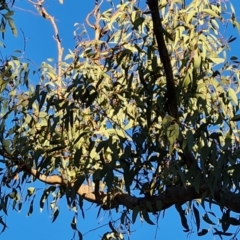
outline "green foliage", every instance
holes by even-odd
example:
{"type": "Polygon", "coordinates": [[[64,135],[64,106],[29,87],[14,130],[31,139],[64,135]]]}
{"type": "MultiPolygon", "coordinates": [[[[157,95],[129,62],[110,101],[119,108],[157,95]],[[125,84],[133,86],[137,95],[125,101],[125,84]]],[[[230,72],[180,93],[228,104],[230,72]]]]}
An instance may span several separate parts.
{"type": "MultiPolygon", "coordinates": [[[[239,226],[239,220],[230,216],[230,210],[226,209],[224,195],[227,191],[234,193],[239,192],[239,100],[239,61],[237,56],[228,57],[229,45],[236,38],[222,39],[221,32],[226,20],[240,31],[240,26],[236,19],[232,3],[216,3],[208,1],[193,0],[185,7],[183,1],[173,0],[170,5],[165,1],[161,1],[160,12],[162,19],[163,33],[171,62],[175,83],[179,115],[178,120],[171,116],[166,108],[167,101],[166,70],[160,60],[157,44],[153,31],[153,22],[149,12],[141,10],[134,1],[122,1],[115,10],[113,7],[99,14],[100,26],[106,26],[105,33],[101,38],[79,42],[75,52],[69,51],[61,65],[61,76],[51,61],[43,62],[39,71],[39,82],[34,86],[29,86],[28,81],[30,70],[28,64],[13,56],[0,70],[0,120],[1,172],[1,184],[6,190],[1,192],[0,208],[7,215],[7,202],[12,201],[13,208],[20,209],[24,202],[21,184],[32,182],[25,195],[30,201],[29,216],[33,213],[35,195],[40,194],[40,209],[42,210],[47,199],[51,197],[50,206],[54,222],[59,214],[58,201],[66,195],[69,207],[76,211],[81,210],[83,215],[82,202],[78,208],[79,188],[90,181],[94,188],[109,193],[102,202],[100,207],[107,209],[118,192],[140,196],[158,196],[164,193],[169,186],[193,186],[196,193],[202,195],[198,198],[202,205],[186,201],[187,208],[183,209],[183,202],[174,202],[185,231],[190,231],[186,214],[193,213],[199,237],[207,234],[209,230],[201,228],[202,220],[214,227],[214,234],[221,236],[231,236],[227,231],[230,225],[239,226]],[[36,180],[44,181],[30,172],[29,166],[46,176],[55,175],[61,176],[62,182],[57,186],[49,186],[41,192],[33,187],[36,180]],[[214,221],[210,219],[208,211],[204,204],[205,201],[219,205],[222,210],[222,217],[214,221]],[[192,152],[200,171],[196,173],[196,166],[189,166],[184,157],[186,152],[192,152]],[[201,205],[205,213],[203,217],[199,209],[201,205]],[[223,229],[219,231],[216,225],[223,229]],[[216,197],[216,190],[220,195],[216,197]]],[[[149,224],[154,224],[148,212],[156,212],[166,208],[163,201],[157,201],[156,206],[149,200],[145,206],[137,205],[132,209],[131,222],[136,222],[138,215],[149,224]]],[[[3,0],[0,10],[8,12],[3,13],[0,28],[4,36],[7,23],[10,27],[15,36],[16,30],[12,17],[12,12],[3,0]]],[[[111,232],[104,235],[102,239],[123,239],[123,234],[110,223],[111,232]]],[[[82,236],[76,227],[77,219],[74,215],[71,226],[81,240],[82,236]]],[[[123,212],[123,222],[129,217],[127,212],[123,212]]],[[[5,230],[6,226],[1,217],[0,222],[5,230]]]]}

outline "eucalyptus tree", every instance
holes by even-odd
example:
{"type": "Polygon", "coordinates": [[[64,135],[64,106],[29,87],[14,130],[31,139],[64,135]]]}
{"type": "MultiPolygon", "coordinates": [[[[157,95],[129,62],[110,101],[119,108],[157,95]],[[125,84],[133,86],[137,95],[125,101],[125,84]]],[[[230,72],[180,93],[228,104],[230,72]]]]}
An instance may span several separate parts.
{"type": "MultiPolygon", "coordinates": [[[[58,204],[65,195],[69,207],[84,213],[83,203],[88,202],[98,205],[104,212],[116,208],[120,217],[120,229],[110,221],[110,231],[104,235],[102,239],[123,239],[125,234],[129,233],[129,224],[134,224],[138,216],[150,224],[155,224],[154,219],[163,211],[175,206],[181,218],[181,223],[186,232],[190,231],[187,214],[192,214],[198,236],[206,235],[209,230],[201,228],[202,220],[213,226],[213,235],[236,237],[239,227],[234,234],[227,231],[230,225],[239,226],[239,219],[232,217],[231,212],[240,213],[239,177],[240,140],[238,121],[239,99],[239,61],[237,56],[230,55],[229,46],[236,38],[222,35],[228,24],[240,30],[232,3],[223,1],[195,0],[190,1],[180,0],[148,0],[146,5],[140,1],[100,2],[96,1],[94,9],[87,15],[84,25],[77,25],[75,33],[76,47],[67,53],[63,51],[62,38],[53,14],[49,13],[44,1],[28,1],[34,5],[43,21],[48,21],[53,27],[58,59],[53,62],[43,61],[37,73],[38,83],[34,86],[29,86],[29,75],[31,71],[29,64],[16,56],[11,56],[1,67],[0,130],[1,180],[0,208],[6,215],[10,204],[19,211],[27,198],[31,201],[29,213],[32,213],[35,196],[40,194],[40,209],[49,199],[54,221],[60,212],[58,204]],[[211,209],[212,204],[219,206],[222,214],[219,220],[211,209]],[[38,180],[44,183],[42,190],[35,191],[38,180]],[[29,187],[25,193],[20,186],[27,183],[29,187]]],[[[0,29],[4,35],[7,24],[16,35],[10,3],[1,0],[2,20],[0,29]]],[[[76,214],[70,224],[81,239],[81,233],[76,227],[76,214]]],[[[0,223],[6,228],[5,222],[0,217],[0,223]]]]}

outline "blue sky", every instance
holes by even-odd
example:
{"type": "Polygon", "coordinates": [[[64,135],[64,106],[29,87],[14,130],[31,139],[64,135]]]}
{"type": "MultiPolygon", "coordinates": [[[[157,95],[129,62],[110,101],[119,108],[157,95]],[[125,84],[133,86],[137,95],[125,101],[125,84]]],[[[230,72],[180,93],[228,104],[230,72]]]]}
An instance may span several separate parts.
{"type": "MultiPolygon", "coordinates": [[[[57,58],[57,51],[55,42],[53,39],[53,30],[50,22],[38,16],[34,8],[25,0],[16,0],[14,9],[15,11],[15,22],[18,29],[18,37],[14,38],[10,33],[6,34],[5,41],[6,49],[1,50],[3,57],[10,55],[15,49],[24,50],[24,39],[20,29],[24,32],[25,38],[27,39],[25,53],[21,56],[32,60],[31,66],[32,70],[36,70],[40,63],[48,58],[57,58]]],[[[70,226],[74,213],[68,209],[65,199],[60,203],[60,214],[55,223],[51,224],[51,212],[45,207],[42,213],[40,213],[39,198],[36,197],[35,201],[33,214],[28,218],[27,214],[30,203],[27,202],[20,213],[9,210],[9,214],[6,219],[8,228],[0,237],[2,239],[17,239],[40,240],[45,239],[58,240],[56,239],[65,240],[71,239],[73,232],[70,226]]],[[[54,15],[57,21],[61,38],[66,54],[69,49],[74,49],[75,43],[73,36],[74,22],[83,23],[88,12],[90,12],[94,5],[94,0],[90,0],[86,1],[82,0],[65,0],[63,5],[59,4],[58,0],[46,0],[46,5],[50,13],[54,15]]],[[[194,232],[189,236],[183,232],[179,217],[174,207],[164,212],[164,218],[162,213],[157,226],[151,226],[137,218],[136,224],[131,226],[132,232],[130,240],[141,239],[153,239],[157,230],[157,239],[169,239],[174,240],[185,239],[189,237],[193,240],[197,238],[195,225],[191,226],[194,232]]],[[[105,213],[102,211],[97,219],[98,208],[95,205],[85,204],[85,219],[79,214],[77,226],[83,234],[89,232],[83,239],[99,239],[104,232],[109,230],[108,226],[99,228],[109,222],[109,212],[105,213]],[[93,231],[90,230],[100,228],[93,231]]],[[[238,37],[238,40],[232,44],[232,55],[239,55],[239,37],[236,29],[233,29],[229,24],[227,32],[225,37],[232,35],[238,37]]],[[[238,16],[240,15],[240,0],[231,0],[234,5],[238,16]]],[[[203,240],[216,238],[210,233],[202,238],[203,240]]],[[[211,226],[203,223],[203,227],[210,229],[211,226]]],[[[30,81],[33,85],[36,79],[31,77],[30,81]]],[[[44,188],[44,184],[38,184],[39,187],[44,188]]],[[[112,210],[113,216],[115,211],[116,210],[112,210]]],[[[117,219],[117,216],[112,218],[117,219]]]]}

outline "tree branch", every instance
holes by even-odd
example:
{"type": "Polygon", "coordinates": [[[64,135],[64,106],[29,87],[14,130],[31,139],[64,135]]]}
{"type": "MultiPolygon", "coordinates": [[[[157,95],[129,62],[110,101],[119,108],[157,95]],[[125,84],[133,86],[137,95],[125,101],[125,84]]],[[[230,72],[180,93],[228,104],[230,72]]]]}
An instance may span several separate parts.
{"type": "Polygon", "coordinates": [[[57,25],[53,16],[49,14],[45,8],[43,6],[44,0],[39,0],[36,2],[34,2],[30,0],[27,1],[29,2],[35,6],[43,17],[46,19],[50,20],[54,30],[54,40],[56,41],[58,53],[58,62],[57,67],[58,65],[57,79],[51,79],[54,81],[58,81],[58,93],[61,94],[62,92],[62,84],[61,80],[62,74],[62,62],[63,50],[59,33],[57,25]]]}
{"type": "MultiPolygon", "coordinates": [[[[163,193],[157,196],[152,196],[138,197],[132,196],[127,193],[118,192],[113,194],[109,193],[101,192],[97,194],[95,192],[91,192],[92,189],[86,184],[82,184],[77,192],[82,198],[90,202],[102,205],[103,209],[108,210],[117,207],[121,205],[126,207],[131,210],[138,206],[139,206],[141,210],[145,209],[150,212],[155,212],[160,210],[157,207],[157,202],[161,201],[162,206],[162,210],[166,209],[176,203],[189,201],[193,199],[201,197],[201,195],[197,194],[193,187],[170,187],[163,193]],[[152,210],[147,207],[147,202],[150,202],[152,206],[152,210]],[[108,196],[111,200],[110,203],[106,204],[108,196]]],[[[22,170],[43,182],[50,185],[59,185],[65,187],[66,185],[61,176],[57,175],[46,176],[45,174],[42,174],[35,169],[30,166],[26,164],[19,168],[22,170]]],[[[71,183],[72,188],[75,183],[71,183]]]]}
{"type": "Polygon", "coordinates": [[[154,34],[156,38],[158,46],[159,55],[165,71],[166,76],[167,88],[167,94],[166,92],[167,100],[167,104],[168,114],[177,119],[178,115],[177,99],[175,85],[171,63],[168,51],[165,42],[163,32],[164,34],[164,30],[162,26],[162,22],[160,17],[158,5],[159,0],[148,0],[147,3],[150,9],[152,17],[154,34]]]}
{"type": "MultiPolygon", "coordinates": [[[[156,196],[135,197],[127,193],[118,192],[116,193],[108,193],[102,192],[95,194],[89,186],[83,183],[79,188],[77,192],[78,195],[89,202],[94,203],[101,205],[104,210],[107,210],[115,208],[121,205],[131,210],[138,206],[141,211],[145,209],[150,212],[156,212],[160,211],[157,206],[161,203],[162,208],[160,209],[162,210],[166,209],[177,203],[184,203],[195,199],[202,198],[203,193],[209,192],[210,197],[210,192],[208,187],[204,186],[201,187],[199,193],[196,191],[194,186],[171,186],[167,188],[164,192],[156,196]],[[147,203],[151,203],[151,208],[147,207],[150,205],[147,203]],[[111,201],[106,201],[109,199],[111,201]]],[[[214,194],[214,199],[218,204],[223,203],[225,207],[235,212],[240,213],[240,194],[236,194],[226,189],[217,189],[214,194]]],[[[27,164],[22,164],[24,165],[19,166],[20,169],[33,176],[39,180],[47,184],[52,185],[58,185],[66,187],[66,184],[61,176],[57,175],[46,176],[45,174],[42,174],[27,164]]],[[[73,188],[74,182],[70,184],[73,188]]]]}

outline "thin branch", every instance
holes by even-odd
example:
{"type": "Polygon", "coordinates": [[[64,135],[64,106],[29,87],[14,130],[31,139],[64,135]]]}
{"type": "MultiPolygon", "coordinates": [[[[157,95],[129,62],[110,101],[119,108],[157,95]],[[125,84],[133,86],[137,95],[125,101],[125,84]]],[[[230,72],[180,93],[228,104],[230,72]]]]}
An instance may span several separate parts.
{"type": "Polygon", "coordinates": [[[39,0],[38,2],[34,2],[30,0],[27,1],[29,2],[35,6],[37,5],[40,6],[42,5],[44,1],[39,0]]]}
{"type": "Polygon", "coordinates": [[[25,54],[26,48],[26,43],[27,41],[24,33],[22,29],[20,27],[20,30],[22,33],[24,40],[24,44],[23,51],[25,54]]]}
{"type": "Polygon", "coordinates": [[[28,12],[34,15],[39,16],[41,15],[39,14],[38,14],[35,12],[31,10],[22,8],[15,5],[14,4],[13,8],[26,12],[28,12]]]}
{"type": "Polygon", "coordinates": [[[95,30],[95,40],[100,40],[101,36],[101,27],[99,21],[100,23],[100,7],[103,2],[103,0],[99,3],[98,0],[95,1],[95,6],[93,10],[87,15],[86,20],[87,25],[91,28],[95,30]],[[93,15],[95,19],[95,23],[93,24],[90,23],[89,18],[93,15]]]}
{"type": "Polygon", "coordinates": [[[54,40],[56,41],[58,52],[58,67],[57,80],[59,80],[58,92],[61,92],[62,90],[61,78],[62,74],[62,60],[63,50],[60,37],[59,35],[59,31],[54,17],[48,13],[46,9],[43,6],[44,0],[38,0],[38,2],[34,2],[30,0],[27,1],[31,3],[38,9],[38,10],[42,16],[46,19],[50,20],[54,30],[54,40]]]}

